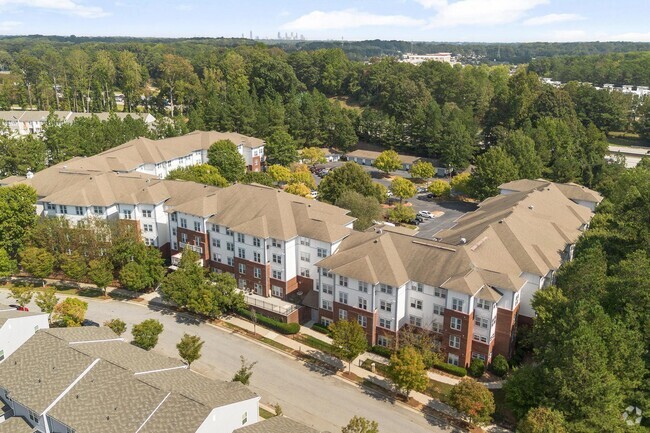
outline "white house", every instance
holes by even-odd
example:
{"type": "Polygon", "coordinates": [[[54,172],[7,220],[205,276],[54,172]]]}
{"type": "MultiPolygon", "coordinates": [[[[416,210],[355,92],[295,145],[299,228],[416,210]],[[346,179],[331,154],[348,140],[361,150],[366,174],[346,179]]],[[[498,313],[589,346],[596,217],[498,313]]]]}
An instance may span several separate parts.
{"type": "Polygon", "coordinates": [[[37,312],[20,311],[12,307],[0,304],[0,362],[8,357],[39,330],[49,328],[49,314],[37,312]]]}

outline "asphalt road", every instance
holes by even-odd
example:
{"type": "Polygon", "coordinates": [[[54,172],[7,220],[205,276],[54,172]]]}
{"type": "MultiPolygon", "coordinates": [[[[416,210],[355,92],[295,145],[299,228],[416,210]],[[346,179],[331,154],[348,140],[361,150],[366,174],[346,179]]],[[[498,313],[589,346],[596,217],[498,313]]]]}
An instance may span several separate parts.
{"type": "MultiPolygon", "coordinates": [[[[393,404],[382,397],[348,383],[326,372],[319,371],[294,359],[224,330],[197,322],[188,317],[122,301],[105,301],[90,299],[86,318],[100,323],[118,316],[130,326],[124,337],[130,339],[130,330],[133,324],[152,318],[160,320],[165,327],[158,344],[154,350],[169,356],[178,357],[175,345],[185,332],[200,336],[205,342],[201,359],[191,366],[194,370],[214,379],[230,380],[240,365],[240,354],[250,361],[257,361],[251,381],[251,389],[262,397],[262,402],[269,404],[279,403],[285,415],[308,424],[321,431],[338,432],[355,414],[378,421],[382,433],[406,433],[447,432],[458,431],[439,420],[427,417],[418,412],[393,404]]],[[[0,294],[0,303],[13,303],[6,291],[0,294]]],[[[30,304],[31,311],[38,311],[37,306],[30,304]]]]}

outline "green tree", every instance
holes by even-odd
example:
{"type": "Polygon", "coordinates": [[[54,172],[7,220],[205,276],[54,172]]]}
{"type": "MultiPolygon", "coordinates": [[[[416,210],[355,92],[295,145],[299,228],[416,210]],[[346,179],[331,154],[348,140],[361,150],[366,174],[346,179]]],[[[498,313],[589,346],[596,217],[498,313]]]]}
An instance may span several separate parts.
{"type": "Polygon", "coordinates": [[[198,78],[194,72],[192,65],[186,58],[172,54],[163,54],[163,60],[159,66],[160,71],[161,89],[168,91],[171,113],[171,117],[174,118],[175,104],[175,97],[180,93],[181,96],[194,84],[198,83],[198,78]]]}
{"type": "Polygon", "coordinates": [[[432,194],[436,197],[448,197],[451,193],[451,187],[449,183],[443,180],[437,179],[433,181],[427,188],[428,192],[432,194]]]}
{"type": "Polygon", "coordinates": [[[309,197],[310,195],[311,189],[304,184],[299,182],[297,183],[291,183],[284,188],[284,191],[288,193],[304,197],[309,197]]]}
{"type": "Polygon", "coordinates": [[[157,319],[147,319],[142,322],[133,326],[132,331],[133,339],[132,344],[145,350],[151,350],[157,345],[159,336],[163,331],[164,327],[157,319]]]}
{"type": "Polygon", "coordinates": [[[239,179],[240,182],[246,184],[253,184],[253,183],[267,186],[271,187],[274,186],[275,182],[273,178],[269,173],[265,172],[247,172],[243,177],[239,179]]]}
{"type": "Polygon", "coordinates": [[[517,433],[566,433],[566,423],[564,417],[560,412],[544,407],[539,407],[529,411],[525,417],[517,426],[517,433]]]}
{"type": "Polygon", "coordinates": [[[20,252],[20,264],[25,271],[37,278],[46,278],[53,273],[55,260],[54,256],[45,249],[34,247],[29,247],[20,252]]]}
{"type": "Polygon", "coordinates": [[[296,144],[291,136],[286,131],[278,130],[273,133],[267,140],[264,148],[267,161],[270,164],[276,164],[284,166],[288,166],[292,163],[298,160],[298,153],[296,144]]]}
{"type": "Polygon", "coordinates": [[[387,371],[387,376],[394,384],[399,391],[404,393],[407,398],[412,390],[423,392],[428,385],[428,378],[422,356],[418,350],[411,346],[407,346],[402,348],[396,353],[391,356],[387,371]]]}
{"type": "Polygon", "coordinates": [[[17,272],[18,266],[16,260],[12,259],[4,248],[0,248],[0,277],[7,277],[11,276],[17,272]]]}
{"type": "Polygon", "coordinates": [[[217,168],[219,172],[224,178],[230,182],[236,181],[244,175],[246,170],[246,164],[244,159],[237,149],[237,147],[231,140],[219,140],[210,146],[207,153],[209,164],[217,168]]]}
{"type": "Polygon", "coordinates": [[[316,147],[305,147],[300,153],[300,157],[304,163],[309,165],[314,166],[318,164],[322,164],[327,162],[325,149],[320,148],[316,147]]]}
{"type": "Polygon", "coordinates": [[[164,299],[170,300],[192,312],[214,318],[218,317],[224,312],[230,311],[244,306],[243,294],[236,291],[237,284],[232,275],[228,274],[210,274],[209,278],[206,278],[206,271],[198,262],[198,254],[186,248],[183,254],[177,270],[167,275],[161,284],[160,291],[164,299]]]}
{"type": "Polygon", "coordinates": [[[430,162],[423,161],[419,161],[411,166],[410,173],[412,178],[424,179],[428,179],[433,178],[435,174],[435,170],[433,166],[430,162]]]}
{"type": "Polygon", "coordinates": [[[386,174],[398,170],[402,168],[402,163],[400,159],[398,154],[393,150],[386,150],[381,153],[375,160],[373,163],[373,166],[386,174]]]}
{"type": "Polygon", "coordinates": [[[48,314],[52,313],[59,300],[56,296],[56,290],[53,288],[51,288],[46,290],[40,291],[36,294],[35,302],[41,311],[48,314]]]}
{"type": "Polygon", "coordinates": [[[468,372],[471,376],[478,378],[482,376],[485,370],[485,364],[483,360],[478,358],[474,358],[471,362],[469,367],[468,372]]]}
{"type": "Polygon", "coordinates": [[[52,323],[59,327],[80,327],[84,319],[88,307],[88,303],[77,298],[71,297],[59,303],[54,307],[52,315],[52,323]]]}
{"type": "Polygon", "coordinates": [[[204,341],[198,336],[185,333],[177,345],[179,355],[188,365],[191,369],[191,364],[197,360],[201,357],[201,351],[204,344],[204,341]]]}
{"type": "Polygon", "coordinates": [[[36,224],[37,216],[36,218],[35,208],[37,196],[36,191],[30,186],[20,184],[18,185],[0,188],[0,248],[3,248],[11,257],[15,257],[17,252],[24,244],[24,239],[29,230],[36,224]]]}
{"type": "Polygon", "coordinates": [[[125,332],[126,332],[127,327],[126,323],[122,320],[118,318],[116,318],[105,322],[104,325],[110,329],[116,334],[120,336],[125,332]]]}
{"type": "Polygon", "coordinates": [[[19,306],[23,307],[28,304],[32,300],[33,294],[33,287],[29,286],[15,286],[11,288],[11,292],[12,296],[16,302],[19,306]]]}
{"type": "Polygon", "coordinates": [[[359,416],[354,416],[345,427],[342,428],[342,433],[379,433],[378,423],[359,416]]]}
{"type": "Polygon", "coordinates": [[[88,270],[88,266],[86,262],[85,258],[76,251],[69,255],[65,254],[61,256],[61,261],[60,268],[68,278],[74,281],[81,281],[86,275],[88,270]]]}
{"type": "Polygon", "coordinates": [[[120,283],[125,289],[136,292],[141,292],[150,287],[150,278],[148,277],[146,268],[142,265],[134,261],[128,263],[120,270],[119,277],[120,283]]]}
{"type": "Polygon", "coordinates": [[[518,170],[512,158],[500,147],[492,147],[487,152],[476,159],[476,166],[471,178],[471,182],[470,189],[473,196],[481,200],[499,194],[498,186],[504,183],[514,180],[518,178],[518,170]]]}
{"type": "Polygon", "coordinates": [[[239,382],[243,384],[248,386],[250,383],[250,379],[253,373],[253,368],[257,363],[257,361],[248,363],[243,355],[241,355],[240,358],[241,365],[239,370],[235,374],[232,380],[234,382],[239,382]]]}
{"type": "Polygon", "coordinates": [[[535,147],[535,142],[521,130],[516,130],[509,133],[503,142],[502,147],[509,156],[512,157],[517,168],[518,178],[531,179],[537,179],[542,175],[542,171],[544,167],[541,159],[537,153],[535,147]]]}
{"type": "Polygon", "coordinates": [[[336,356],[349,363],[349,372],[351,368],[351,362],[358,356],[366,350],[367,346],[367,337],[364,329],[356,321],[340,320],[330,325],[333,351],[336,356]]]}
{"type": "Polygon", "coordinates": [[[90,261],[88,267],[88,279],[99,288],[103,293],[105,297],[106,294],[106,289],[113,280],[113,270],[111,262],[105,259],[96,259],[90,261]]]}
{"type": "Polygon", "coordinates": [[[493,394],[483,385],[470,378],[464,378],[450,390],[447,396],[447,403],[460,412],[465,414],[471,423],[476,424],[486,424],[491,421],[491,417],[495,410],[495,406],[493,394]]]}
{"type": "Polygon", "coordinates": [[[381,220],[383,214],[383,210],[380,204],[375,197],[367,197],[362,195],[355,191],[344,191],[335,202],[336,206],[350,210],[350,216],[357,218],[353,224],[353,229],[361,231],[365,230],[373,225],[374,221],[381,220]]]}
{"type": "Polygon", "coordinates": [[[508,372],[509,368],[509,364],[505,357],[501,354],[500,354],[493,358],[491,365],[491,369],[496,375],[500,377],[504,377],[508,372]]]}
{"type": "Polygon", "coordinates": [[[455,117],[450,120],[445,121],[441,135],[440,153],[443,162],[455,172],[467,168],[474,152],[474,139],[464,122],[459,118],[455,117]]]}
{"type": "Polygon", "coordinates": [[[409,180],[398,176],[392,180],[390,185],[390,189],[393,194],[400,199],[400,204],[403,199],[407,199],[413,197],[417,193],[417,189],[413,183],[409,180]]]}
{"type": "Polygon", "coordinates": [[[318,192],[319,200],[329,203],[335,203],[344,191],[349,190],[355,191],[362,195],[369,197],[374,197],[381,201],[380,192],[375,185],[370,176],[359,164],[352,162],[347,162],[343,165],[334,169],[323,178],[318,187],[318,192]]]}
{"type": "Polygon", "coordinates": [[[389,212],[389,220],[394,223],[406,223],[413,220],[416,216],[416,214],[412,207],[399,204],[392,208],[389,212]]]}
{"type": "Polygon", "coordinates": [[[174,180],[185,180],[220,187],[226,187],[230,183],[220,174],[219,169],[214,166],[207,164],[200,164],[193,166],[175,169],[168,173],[167,179],[174,180]]]}

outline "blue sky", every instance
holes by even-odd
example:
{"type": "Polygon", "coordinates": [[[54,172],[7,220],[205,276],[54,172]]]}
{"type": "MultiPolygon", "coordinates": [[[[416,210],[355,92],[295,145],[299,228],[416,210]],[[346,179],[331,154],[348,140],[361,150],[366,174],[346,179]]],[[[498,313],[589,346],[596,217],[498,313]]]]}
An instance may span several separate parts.
{"type": "Polygon", "coordinates": [[[253,34],[262,38],[276,37],[278,32],[304,34],[307,39],[393,39],[423,41],[460,41],[499,42],[624,40],[650,41],[650,0],[358,0],[354,1],[330,0],[117,0],[111,1],[89,0],[0,0],[0,34],[45,34],[89,36],[154,36],[159,37],[222,36],[229,37],[253,34]]]}

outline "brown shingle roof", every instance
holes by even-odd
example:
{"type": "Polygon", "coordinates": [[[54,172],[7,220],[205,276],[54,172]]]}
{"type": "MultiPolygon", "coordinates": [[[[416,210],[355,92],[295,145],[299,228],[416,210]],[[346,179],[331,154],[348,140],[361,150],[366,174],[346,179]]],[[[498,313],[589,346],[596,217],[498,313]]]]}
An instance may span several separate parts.
{"type": "Polygon", "coordinates": [[[595,203],[600,203],[603,198],[599,193],[584,186],[573,183],[560,183],[552,182],[542,179],[521,179],[502,184],[498,187],[502,189],[521,192],[529,192],[535,189],[548,187],[551,184],[558,188],[566,197],[574,201],[580,200],[595,203]]]}
{"type": "Polygon", "coordinates": [[[239,428],[232,433],[320,433],[319,431],[286,417],[280,416],[276,416],[245,427],[239,428]]]}

